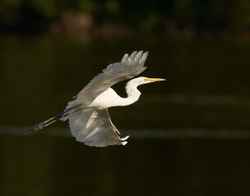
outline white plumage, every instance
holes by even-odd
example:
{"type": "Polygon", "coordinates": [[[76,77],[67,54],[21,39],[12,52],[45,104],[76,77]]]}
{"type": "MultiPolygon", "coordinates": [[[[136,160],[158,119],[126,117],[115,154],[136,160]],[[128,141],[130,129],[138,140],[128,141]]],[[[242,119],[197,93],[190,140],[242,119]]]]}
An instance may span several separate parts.
{"type": "Polygon", "coordinates": [[[125,98],[120,97],[111,87],[113,85],[121,81],[132,78],[145,70],[144,64],[148,55],[148,52],[139,51],[141,52],[133,52],[129,57],[126,53],[120,62],[119,62],[108,65],[106,69],[91,80],[89,84],[84,87],[77,95],[74,100],[69,102],[65,110],[61,113],[43,122],[37,124],[31,127],[28,132],[39,130],[51,124],[57,120],[68,120],[72,135],[76,138],[76,140],[90,146],[104,147],[110,145],[125,145],[128,141],[124,141],[129,137],[120,138],[120,134],[111,121],[108,110],[109,107],[130,105],[138,100],[141,94],[137,87],[140,85],[152,82],[160,81],[164,81],[164,79],[156,78],[138,77],[129,81],[126,86],[127,97],[125,98]]]}

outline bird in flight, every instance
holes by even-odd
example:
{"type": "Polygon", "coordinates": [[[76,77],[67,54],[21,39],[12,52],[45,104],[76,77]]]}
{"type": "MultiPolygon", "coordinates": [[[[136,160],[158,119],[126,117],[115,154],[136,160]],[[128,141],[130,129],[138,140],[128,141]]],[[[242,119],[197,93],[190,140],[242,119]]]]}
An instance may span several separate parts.
{"type": "Polygon", "coordinates": [[[138,51],[140,52],[135,51],[131,55],[125,54],[119,63],[117,62],[109,65],[99,74],[92,79],[77,95],[74,100],[69,102],[65,109],[57,115],[47,120],[32,126],[27,132],[33,132],[44,128],[58,120],[64,121],[69,120],[69,125],[71,130],[71,134],[75,137],[77,141],[82,142],[86,145],[90,146],[103,147],[111,145],[126,145],[127,143],[128,136],[121,138],[120,133],[111,121],[108,109],[109,107],[122,106],[126,106],[132,104],[138,100],[141,94],[137,87],[144,84],[160,81],[165,81],[165,79],[158,78],[138,77],[133,79],[132,78],[143,72],[146,68],[144,65],[149,52],[138,51]],[[126,83],[126,89],[127,97],[125,98],[120,97],[110,86],[127,79],[132,79],[126,83]]]}

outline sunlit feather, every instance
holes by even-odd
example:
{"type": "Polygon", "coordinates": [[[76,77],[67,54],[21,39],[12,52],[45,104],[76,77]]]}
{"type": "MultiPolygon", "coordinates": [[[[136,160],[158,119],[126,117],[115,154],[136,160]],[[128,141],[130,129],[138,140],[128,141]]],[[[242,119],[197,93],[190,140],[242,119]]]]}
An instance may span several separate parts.
{"type": "Polygon", "coordinates": [[[158,81],[164,81],[164,79],[158,79],[156,80],[145,77],[139,77],[129,81],[126,86],[127,97],[125,99],[121,97],[110,87],[121,81],[132,78],[138,75],[146,69],[144,65],[148,55],[148,52],[143,53],[143,51],[136,52],[135,50],[131,55],[125,54],[120,62],[111,64],[99,74],[95,77],[75,96],[75,100],[70,101],[63,112],[45,121],[32,126],[28,132],[39,130],[49,125],[57,120],[61,120],[63,121],[68,120],[72,135],[76,138],[76,140],[90,146],[102,147],[112,145],[126,145],[128,136],[121,138],[119,132],[111,121],[108,110],[109,107],[122,106],[130,105],[131,104],[138,100],[141,94],[137,87],[140,85],[158,81]]]}

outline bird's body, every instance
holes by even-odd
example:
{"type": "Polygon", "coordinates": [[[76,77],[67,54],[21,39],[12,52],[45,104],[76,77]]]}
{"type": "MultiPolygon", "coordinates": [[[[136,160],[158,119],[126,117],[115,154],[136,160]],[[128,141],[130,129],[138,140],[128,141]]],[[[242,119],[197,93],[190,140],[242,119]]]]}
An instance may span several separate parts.
{"type": "Polygon", "coordinates": [[[136,88],[140,85],[158,81],[164,81],[164,79],[141,77],[135,78],[129,81],[126,86],[127,97],[125,98],[120,97],[111,87],[111,86],[120,81],[129,79],[139,74],[147,68],[144,65],[148,52],[143,53],[142,51],[139,52],[133,52],[129,57],[126,53],[120,63],[110,64],[103,72],[94,77],[88,85],[80,91],[74,100],[69,102],[65,110],[56,116],[45,121],[37,124],[31,127],[28,132],[39,130],[51,124],[57,120],[63,120],[61,121],[69,120],[69,123],[72,135],[76,138],[77,141],[83,142],[87,145],[92,146],[102,147],[110,145],[125,145],[128,141],[124,141],[129,137],[121,138],[119,136],[119,132],[111,121],[108,110],[108,108],[118,106],[127,106],[137,101],[142,93],[136,88]]]}
{"type": "Polygon", "coordinates": [[[90,107],[100,107],[105,108],[114,107],[118,105],[120,106],[124,106],[129,105],[136,101],[137,100],[139,100],[135,98],[137,97],[131,97],[123,98],[118,95],[112,88],[109,88],[109,89],[99,95],[89,106],[90,107]]]}
{"type": "MultiPolygon", "coordinates": [[[[141,94],[139,90],[137,88],[138,84],[133,82],[135,80],[138,80],[138,78],[131,80],[132,82],[128,82],[126,88],[126,92],[128,96],[125,98],[120,97],[112,88],[110,88],[105,91],[98,96],[90,105],[90,107],[101,107],[106,108],[118,106],[125,106],[130,105],[137,101],[139,98],[141,94]]],[[[145,77],[141,77],[142,79],[146,79],[145,77]]]]}

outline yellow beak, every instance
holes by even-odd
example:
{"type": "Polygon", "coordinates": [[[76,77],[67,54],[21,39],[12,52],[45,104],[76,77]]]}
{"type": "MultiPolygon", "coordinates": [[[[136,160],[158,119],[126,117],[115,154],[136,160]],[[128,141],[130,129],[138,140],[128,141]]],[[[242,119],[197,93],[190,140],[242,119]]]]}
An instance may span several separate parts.
{"type": "Polygon", "coordinates": [[[147,78],[144,80],[154,82],[165,81],[165,79],[159,78],[147,78]]]}

